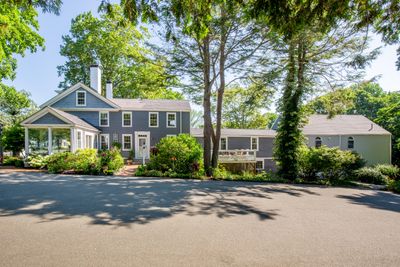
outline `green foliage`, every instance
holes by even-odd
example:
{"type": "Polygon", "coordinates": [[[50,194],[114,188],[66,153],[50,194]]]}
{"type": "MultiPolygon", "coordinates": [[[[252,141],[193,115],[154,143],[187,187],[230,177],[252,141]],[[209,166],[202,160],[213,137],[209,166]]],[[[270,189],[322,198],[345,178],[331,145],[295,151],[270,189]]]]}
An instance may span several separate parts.
{"type": "Polygon", "coordinates": [[[258,86],[254,84],[247,88],[235,87],[230,89],[225,92],[222,117],[223,125],[226,128],[235,128],[264,129],[270,127],[277,118],[278,115],[273,113],[267,113],[263,114],[262,110],[266,108],[270,104],[273,91],[265,86],[258,86]]]}
{"type": "Polygon", "coordinates": [[[388,164],[380,164],[375,166],[375,169],[381,173],[386,176],[390,179],[395,180],[399,180],[400,178],[400,168],[396,166],[388,164]]]}
{"type": "Polygon", "coordinates": [[[350,151],[344,151],[337,148],[329,148],[325,146],[318,148],[301,147],[299,160],[300,166],[300,177],[306,181],[315,181],[319,178],[325,179],[331,183],[336,183],[340,180],[346,180],[350,179],[353,172],[354,171],[362,167],[365,163],[358,154],[350,151]]]}
{"type": "Polygon", "coordinates": [[[400,193],[400,180],[389,180],[387,183],[387,189],[396,193],[400,193]]]}
{"type": "Polygon", "coordinates": [[[12,151],[14,156],[21,152],[24,147],[24,129],[19,125],[13,125],[3,129],[3,132],[1,141],[3,145],[5,150],[12,151]]]}
{"type": "Polygon", "coordinates": [[[194,173],[198,171],[199,166],[202,156],[202,148],[196,139],[187,134],[179,134],[181,135],[162,138],[156,146],[156,151],[155,155],[152,155],[149,163],[148,164],[148,169],[158,170],[164,172],[170,170],[177,173],[187,174],[194,173]]]}
{"type": "Polygon", "coordinates": [[[122,146],[123,145],[119,142],[115,141],[113,141],[111,146],[114,148],[116,148],[120,150],[121,150],[122,146]]]}
{"type": "Polygon", "coordinates": [[[24,165],[24,163],[22,159],[18,157],[12,157],[14,156],[9,157],[5,156],[7,157],[4,157],[3,164],[4,166],[8,166],[23,167],[24,165]]]}
{"type": "Polygon", "coordinates": [[[166,88],[175,82],[174,77],[169,76],[165,71],[166,63],[165,59],[161,57],[145,46],[145,42],[149,36],[144,28],[138,29],[124,18],[121,8],[117,5],[113,5],[111,13],[102,14],[99,19],[88,12],[77,16],[72,22],[70,34],[64,36],[60,54],[67,58],[66,64],[58,67],[59,75],[63,75],[66,79],[60,84],[60,88],[66,88],[78,82],[90,83],[88,67],[95,62],[100,62],[103,68],[102,84],[109,80],[114,82],[114,97],[135,98],[168,98],[172,99],[181,98],[180,94],[166,88]]]}
{"type": "Polygon", "coordinates": [[[47,155],[41,155],[37,154],[39,155],[29,155],[27,159],[27,162],[29,166],[30,167],[38,169],[46,169],[47,167],[49,156],[47,155]]]}
{"type": "Polygon", "coordinates": [[[103,173],[107,175],[111,175],[120,170],[124,165],[124,161],[119,149],[117,148],[112,148],[112,149],[100,152],[100,165],[102,173],[103,173]]]}
{"type": "Polygon", "coordinates": [[[124,164],[123,159],[118,149],[114,148],[108,151],[102,151],[99,155],[96,149],[78,149],[75,153],[67,152],[58,153],[48,156],[47,163],[47,168],[50,173],[55,173],[72,172],[80,174],[90,174],[94,175],[101,174],[111,175],[122,168],[124,164]]]}
{"type": "Polygon", "coordinates": [[[364,167],[354,172],[354,178],[358,181],[366,183],[379,184],[385,184],[386,180],[386,176],[381,173],[378,169],[371,167],[364,167]]]}

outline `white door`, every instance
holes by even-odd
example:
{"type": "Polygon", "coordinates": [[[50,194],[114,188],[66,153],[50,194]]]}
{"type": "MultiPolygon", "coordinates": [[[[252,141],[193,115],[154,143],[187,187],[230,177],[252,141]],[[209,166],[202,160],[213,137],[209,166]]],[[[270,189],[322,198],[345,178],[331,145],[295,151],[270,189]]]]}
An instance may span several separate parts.
{"type": "Polygon", "coordinates": [[[135,157],[140,159],[144,157],[143,156],[147,159],[149,158],[150,154],[150,132],[135,132],[135,157]]]}

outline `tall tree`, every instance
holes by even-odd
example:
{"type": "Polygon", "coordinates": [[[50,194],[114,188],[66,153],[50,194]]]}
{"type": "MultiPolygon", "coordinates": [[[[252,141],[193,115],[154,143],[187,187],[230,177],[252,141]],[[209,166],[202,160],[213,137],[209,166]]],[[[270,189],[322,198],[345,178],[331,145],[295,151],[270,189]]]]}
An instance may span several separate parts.
{"type": "Polygon", "coordinates": [[[114,97],[137,98],[181,98],[180,94],[169,89],[176,79],[165,72],[166,63],[164,59],[155,54],[150,48],[145,45],[145,41],[149,36],[144,28],[139,30],[123,17],[121,8],[117,5],[111,5],[112,11],[101,15],[100,18],[95,17],[89,12],[77,16],[72,22],[70,33],[64,36],[60,54],[68,59],[66,63],[58,67],[59,75],[64,76],[64,80],[60,84],[60,88],[66,88],[80,81],[89,84],[89,78],[88,66],[96,62],[100,62],[103,68],[102,82],[112,81],[114,85],[114,97]]]}

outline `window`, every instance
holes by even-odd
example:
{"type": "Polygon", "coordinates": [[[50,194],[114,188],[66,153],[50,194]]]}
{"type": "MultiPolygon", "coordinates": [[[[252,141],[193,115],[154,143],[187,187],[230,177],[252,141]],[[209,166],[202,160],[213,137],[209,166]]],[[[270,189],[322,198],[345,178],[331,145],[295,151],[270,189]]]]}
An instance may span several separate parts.
{"type": "Polygon", "coordinates": [[[175,137],[177,135],[175,134],[167,134],[166,137],[175,137]]]}
{"type": "Polygon", "coordinates": [[[220,139],[220,150],[227,150],[228,145],[227,144],[227,139],[228,138],[224,137],[220,139]]]}
{"type": "Polygon", "coordinates": [[[131,127],[132,125],[132,113],[130,112],[122,112],[122,127],[131,127]]]}
{"type": "Polygon", "coordinates": [[[83,148],[82,141],[82,131],[79,131],[78,129],[77,134],[77,147],[78,149],[82,149],[83,148]]]}
{"type": "Polygon", "coordinates": [[[348,148],[349,149],[354,149],[354,138],[353,137],[349,137],[348,140],[348,146],[347,144],[348,148]]]}
{"type": "Polygon", "coordinates": [[[251,137],[251,149],[254,150],[258,151],[258,137],[251,137]]]}
{"type": "Polygon", "coordinates": [[[123,134],[122,137],[123,144],[122,145],[122,150],[124,151],[128,151],[132,150],[132,135],[128,134],[123,134]]]}
{"type": "Polygon", "coordinates": [[[84,91],[77,91],[76,94],[76,106],[86,106],[86,92],[84,91]]]}
{"type": "Polygon", "coordinates": [[[85,138],[85,142],[86,140],[85,144],[86,148],[93,148],[93,136],[91,135],[86,135],[85,138]]]}
{"type": "Polygon", "coordinates": [[[118,142],[118,134],[117,133],[113,133],[112,138],[113,142],[118,142]]]}
{"type": "Polygon", "coordinates": [[[315,140],[315,147],[318,148],[322,146],[322,139],[320,137],[316,137],[315,140]]]}
{"type": "Polygon", "coordinates": [[[99,114],[99,125],[101,126],[108,127],[109,125],[109,112],[100,111],[99,114]]]}
{"type": "Polygon", "coordinates": [[[167,127],[170,128],[176,128],[176,113],[167,113],[167,127]]]}
{"type": "Polygon", "coordinates": [[[258,160],[260,161],[256,161],[256,170],[260,170],[264,169],[264,161],[262,160],[258,160]]]}
{"type": "Polygon", "coordinates": [[[158,112],[150,112],[149,115],[149,127],[158,127],[158,112]]]}
{"type": "Polygon", "coordinates": [[[103,150],[109,149],[109,134],[101,134],[100,137],[100,149],[103,150]]]}

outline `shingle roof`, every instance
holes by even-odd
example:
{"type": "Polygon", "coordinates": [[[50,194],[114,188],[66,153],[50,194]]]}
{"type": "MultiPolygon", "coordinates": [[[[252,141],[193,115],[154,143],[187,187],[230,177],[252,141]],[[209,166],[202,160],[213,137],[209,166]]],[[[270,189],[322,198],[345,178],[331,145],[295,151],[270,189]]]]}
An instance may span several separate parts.
{"type": "Polygon", "coordinates": [[[76,116],[68,113],[51,107],[46,107],[49,109],[55,112],[59,115],[65,118],[70,121],[77,126],[81,126],[82,127],[87,128],[94,131],[99,131],[98,129],[76,116]]]}
{"type": "Polygon", "coordinates": [[[190,112],[191,110],[189,101],[183,100],[159,100],[137,99],[129,99],[115,98],[111,100],[123,109],[128,110],[132,110],[155,111],[186,111],[190,112]]]}
{"type": "Polygon", "coordinates": [[[381,127],[365,117],[361,115],[337,115],[329,119],[327,115],[311,115],[308,120],[308,124],[303,128],[303,133],[306,135],[372,135],[389,135],[390,133],[381,127]]]}
{"type": "MultiPolygon", "coordinates": [[[[221,136],[243,137],[249,137],[253,136],[264,137],[274,137],[277,133],[273,130],[265,129],[221,129],[221,136]]],[[[191,128],[190,132],[192,136],[198,137],[202,137],[203,135],[203,129],[201,128],[191,128]]]]}

